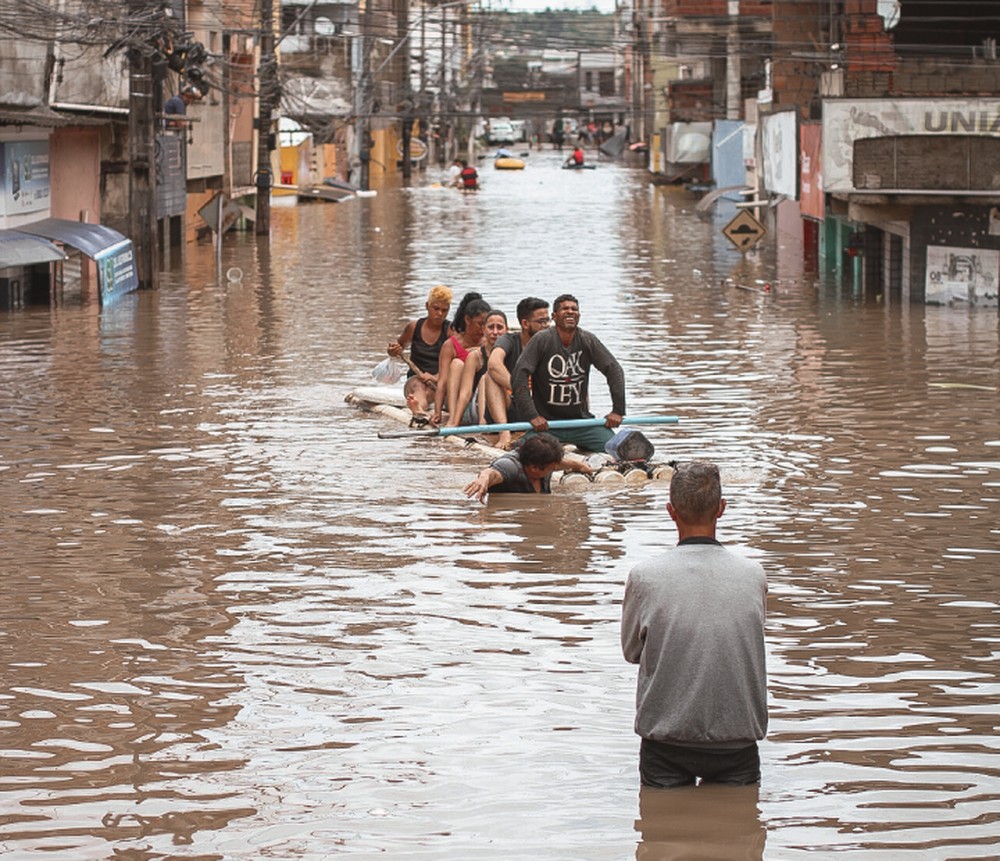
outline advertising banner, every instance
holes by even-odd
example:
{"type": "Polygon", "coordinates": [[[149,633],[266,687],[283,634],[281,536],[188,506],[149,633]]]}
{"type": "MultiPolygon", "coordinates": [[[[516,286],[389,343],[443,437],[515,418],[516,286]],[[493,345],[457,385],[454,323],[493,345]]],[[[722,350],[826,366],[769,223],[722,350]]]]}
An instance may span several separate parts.
{"type": "Polygon", "coordinates": [[[94,257],[97,264],[101,304],[109,305],[121,295],[138,289],[138,279],[134,259],[133,245],[131,240],[124,241],[105,249],[94,257]]]}
{"type": "Polygon", "coordinates": [[[825,216],[822,165],[822,126],[818,123],[802,123],[800,127],[800,200],[802,216],[822,221],[825,216]]]}
{"type": "Polygon", "coordinates": [[[0,215],[10,216],[50,209],[51,201],[50,167],[48,140],[31,141],[6,141],[0,144],[0,174],[3,178],[0,199],[0,215]]]}
{"type": "Polygon", "coordinates": [[[998,297],[998,278],[1000,274],[1000,250],[938,246],[928,246],[925,287],[925,302],[929,304],[963,303],[996,305],[998,297]]]}
{"type": "Polygon", "coordinates": [[[774,194],[781,194],[792,200],[798,199],[798,148],[797,111],[791,110],[761,116],[761,149],[764,187],[767,192],[774,194]]]}

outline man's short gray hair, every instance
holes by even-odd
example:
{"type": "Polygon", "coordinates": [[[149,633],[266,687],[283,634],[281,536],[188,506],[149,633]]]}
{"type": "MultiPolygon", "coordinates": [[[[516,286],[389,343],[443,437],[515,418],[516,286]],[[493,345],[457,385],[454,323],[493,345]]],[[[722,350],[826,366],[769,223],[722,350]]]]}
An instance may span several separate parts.
{"type": "Polygon", "coordinates": [[[712,522],[717,515],[722,496],[720,472],[718,466],[701,460],[676,463],[670,485],[670,501],[678,516],[686,523],[704,525],[712,522]]]}

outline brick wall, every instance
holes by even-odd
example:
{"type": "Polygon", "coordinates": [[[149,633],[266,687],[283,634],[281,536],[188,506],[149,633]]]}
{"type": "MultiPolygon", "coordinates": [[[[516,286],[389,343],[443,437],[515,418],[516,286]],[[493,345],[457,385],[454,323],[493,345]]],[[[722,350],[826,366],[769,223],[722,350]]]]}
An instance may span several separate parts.
{"type": "Polygon", "coordinates": [[[818,118],[819,76],[827,67],[816,60],[792,57],[791,52],[804,53],[811,52],[824,57],[829,46],[829,35],[819,31],[819,23],[827,20],[826,2],[803,2],[799,0],[776,0],[773,5],[773,28],[776,50],[773,58],[772,81],[775,109],[798,107],[802,118],[818,118]]]}
{"type": "Polygon", "coordinates": [[[967,59],[960,62],[940,59],[914,58],[901,60],[894,76],[894,93],[901,95],[923,96],[942,95],[983,95],[994,96],[1000,92],[1000,64],[993,61],[967,59]]]}

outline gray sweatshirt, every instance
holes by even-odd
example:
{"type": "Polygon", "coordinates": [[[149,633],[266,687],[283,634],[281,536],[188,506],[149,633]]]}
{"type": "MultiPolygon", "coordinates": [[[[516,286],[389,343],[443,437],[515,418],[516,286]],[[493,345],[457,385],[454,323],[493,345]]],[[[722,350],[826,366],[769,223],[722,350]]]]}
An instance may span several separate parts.
{"type": "Polygon", "coordinates": [[[513,401],[519,416],[529,421],[539,415],[549,420],[589,418],[589,378],[591,366],[600,371],[607,379],[612,401],[612,412],[625,416],[625,378],[620,364],[598,338],[586,330],[577,329],[569,347],[563,346],[557,328],[553,327],[532,337],[522,352],[512,373],[513,401]]]}
{"type": "Polygon", "coordinates": [[[767,584],[763,567],[710,539],[693,539],[633,568],[628,577],[622,611],[621,642],[626,661],[639,664],[635,732],[644,738],[681,745],[728,748],[739,747],[765,737],[767,726],[767,696],[764,631],[767,584]]]}

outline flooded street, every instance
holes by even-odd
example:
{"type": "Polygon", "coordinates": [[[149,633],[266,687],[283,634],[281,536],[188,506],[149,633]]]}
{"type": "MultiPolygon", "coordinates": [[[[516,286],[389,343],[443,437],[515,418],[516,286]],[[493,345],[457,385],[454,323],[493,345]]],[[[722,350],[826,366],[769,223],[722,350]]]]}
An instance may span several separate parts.
{"type": "MultiPolygon", "coordinates": [[[[218,274],[212,248],[193,246],[156,291],[125,296],[109,311],[79,301],[0,314],[2,544],[0,548],[0,849],[5,858],[125,859],[590,859],[986,859],[1000,856],[1000,603],[1000,356],[997,309],[885,306],[803,274],[786,239],[745,263],[720,232],[730,215],[697,215],[692,197],[648,184],[644,172],[610,164],[593,171],[560,171],[557,153],[533,153],[524,172],[483,171],[485,190],[476,196],[439,188],[385,189],[376,198],[274,209],[270,248],[248,235],[228,235],[221,270],[241,269],[240,281],[218,274]],[[636,670],[620,657],[619,606],[628,569],[675,540],[659,481],[471,503],[461,492],[484,458],[433,439],[377,439],[395,424],[344,403],[351,388],[372,385],[371,370],[435,283],[478,292],[510,316],[523,295],[577,295],[584,327],[598,334],[625,367],[630,415],[678,414],[680,424],[648,429],[659,459],[703,457],[720,463],[728,506],[719,537],[761,560],[768,572],[770,733],[761,746],[761,790],[701,789],[639,794],[633,715],[636,670]]],[[[611,405],[600,375],[591,384],[597,415],[611,405]]]]}

